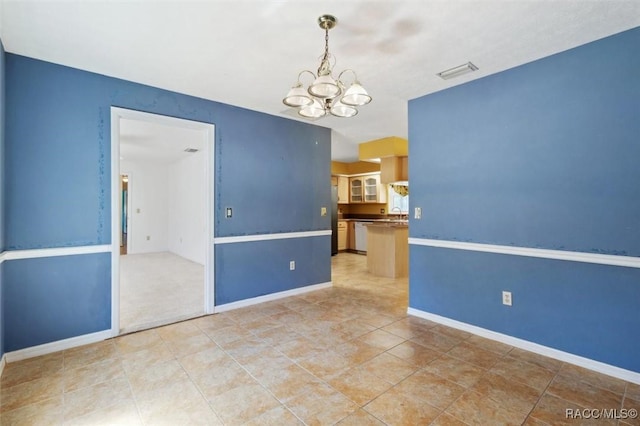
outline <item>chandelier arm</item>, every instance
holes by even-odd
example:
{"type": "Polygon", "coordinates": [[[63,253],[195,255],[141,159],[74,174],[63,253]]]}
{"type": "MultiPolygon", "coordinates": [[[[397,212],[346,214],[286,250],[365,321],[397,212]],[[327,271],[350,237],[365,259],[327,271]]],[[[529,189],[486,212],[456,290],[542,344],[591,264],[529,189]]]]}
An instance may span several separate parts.
{"type": "Polygon", "coordinates": [[[337,82],[338,80],[341,84],[345,84],[344,83],[341,79],[341,78],[344,73],[349,71],[349,72],[353,73],[354,78],[354,82],[357,82],[358,80],[356,72],[352,69],[346,69],[342,71],[341,71],[339,75],[338,74],[337,82]]]}
{"type": "Polygon", "coordinates": [[[312,71],[308,70],[302,70],[298,75],[298,83],[301,83],[301,76],[305,73],[310,73],[314,81],[316,78],[316,76],[312,71]]]}

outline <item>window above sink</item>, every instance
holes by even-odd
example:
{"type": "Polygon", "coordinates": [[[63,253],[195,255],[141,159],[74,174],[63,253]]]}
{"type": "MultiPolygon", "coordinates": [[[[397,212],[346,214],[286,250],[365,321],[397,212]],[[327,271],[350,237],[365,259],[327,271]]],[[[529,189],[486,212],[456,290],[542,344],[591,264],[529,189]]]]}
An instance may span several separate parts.
{"type": "Polygon", "coordinates": [[[389,185],[388,188],[387,209],[387,213],[390,215],[398,214],[401,215],[409,215],[409,195],[403,196],[399,194],[389,185]]]}

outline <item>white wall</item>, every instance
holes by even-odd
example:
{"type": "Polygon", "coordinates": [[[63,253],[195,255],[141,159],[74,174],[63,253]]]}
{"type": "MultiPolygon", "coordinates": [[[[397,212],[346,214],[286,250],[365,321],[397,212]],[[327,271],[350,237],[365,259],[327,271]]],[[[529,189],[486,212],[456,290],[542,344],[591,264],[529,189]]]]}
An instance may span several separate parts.
{"type": "Polygon", "coordinates": [[[169,175],[167,166],[147,162],[122,160],[120,165],[121,173],[130,175],[129,184],[129,244],[126,251],[131,254],[168,251],[168,214],[169,196],[168,187],[169,175]]]}
{"type": "Polygon", "coordinates": [[[168,223],[168,248],[171,252],[197,263],[204,265],[205,261],[206,244],[205,167],[205,156],[203,151],[189,154],[183,159],[170,165],[169,170],[168,190],[169,198],[168,223]]]}

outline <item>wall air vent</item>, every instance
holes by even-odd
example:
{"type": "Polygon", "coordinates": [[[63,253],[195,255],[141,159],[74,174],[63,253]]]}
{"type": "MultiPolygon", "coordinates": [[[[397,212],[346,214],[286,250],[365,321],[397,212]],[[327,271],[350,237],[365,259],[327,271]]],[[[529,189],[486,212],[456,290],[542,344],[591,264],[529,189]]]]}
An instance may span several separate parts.
{"type": "Polygon", "coordinates": [[[470,62],[435,74],[445,80],[457,77],[467,73],[472,72],[478,70],[478,67],[470,62]]]}
{"type": "Polygon", "coordinates": [[[185,152],[192,153],[198,152],[199,150],[195,148],[187,148],[183,151],[185,152]]]}

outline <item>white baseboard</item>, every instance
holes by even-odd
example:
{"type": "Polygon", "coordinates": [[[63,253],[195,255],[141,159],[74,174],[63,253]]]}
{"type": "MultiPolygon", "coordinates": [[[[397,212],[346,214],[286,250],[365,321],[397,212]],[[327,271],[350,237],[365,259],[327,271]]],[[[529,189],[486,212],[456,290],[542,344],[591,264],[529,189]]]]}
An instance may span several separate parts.
{"type": "Polygon", "coordinates": [[[411,315],[432,321],[509,345],[555,359],[575,365],[633,383],[640,384],[640,373],[624,369],[597,361],[579,356],[518,338],[493,331],[431,313],[412,308],[408,308],[407,313],[411,315]]]}
{"type": "Polygon", "coordinates": [[[261,296],[221,305],[215,306],[214,313],[219,313],[232,310],[250,306],[261,303],[280,299],[326,288],[332,287],[332,282],[327,282],[303,287],[276,293],[261,296]]]}
{"type": "MultiPolygon", "coordinates": [[[[6,353],[3,356],[0,362],[0,377],[5,364],[39,356],[105,340],[113,337],[111,329],[98,332],[53,342],[6,353]]],[[[309,292],[332,287],[332,282],[327,282],[303,287],[281,292],[257,297],[221,305],[215,307],[214,313],[218,313],[249,306],[265,302],[302,294],[309,292]]]]}
{"type": "Polygon", "coordinates": [[[111,338],[112,336],[111,329],[66,339],[27,348],[6,353],[5,352],[6,362],[9,363],[48,354],[76,347],[97,342],[111,338]]]}

